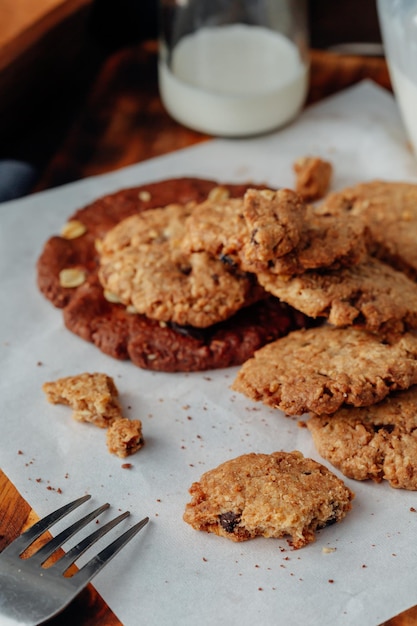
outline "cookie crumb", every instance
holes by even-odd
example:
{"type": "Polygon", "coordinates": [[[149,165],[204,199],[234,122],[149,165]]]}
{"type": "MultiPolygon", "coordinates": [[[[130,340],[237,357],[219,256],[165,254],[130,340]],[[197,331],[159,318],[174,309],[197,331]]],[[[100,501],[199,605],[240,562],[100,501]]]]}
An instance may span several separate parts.
{"type": "Polygon", "coordinates": [[[122,458],[126,457],[135,453],[144,445],[144,441],[142,433],[142,424],[140,420],[130,420],[126,418],[121,418],[113,422],[108,429],[106,436],[107,446],[110,453],[113,453],[122,458]]]}
{"type": "Polygon", "coordinates": [[[331,163],[318,157],[306,156],[296,160],[293,167],[296,177],[296,181],[295,188],[298,194],[306,201],[313,201],[323,198],[326,194],[329,188],[332,176],[333,170],[331,163]]]}

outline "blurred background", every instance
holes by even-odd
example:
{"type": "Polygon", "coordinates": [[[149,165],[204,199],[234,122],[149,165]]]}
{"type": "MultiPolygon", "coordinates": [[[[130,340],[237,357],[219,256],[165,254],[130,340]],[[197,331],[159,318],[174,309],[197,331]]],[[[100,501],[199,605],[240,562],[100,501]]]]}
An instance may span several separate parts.
{"type": "MultiPolygon", "coordinates": [[[[60,145],[77,116],[101,67],[117,51],[157,37],[157,2],[153,0],[35,0],[0,0],[0,161],[30,165],[34,179],[41,172],[60,145]]],[[[310,47],[320,50],[330,50],[339,54],[354,53],[376,55],[383,54],[375,0],[309,0],[310,47]]]]}

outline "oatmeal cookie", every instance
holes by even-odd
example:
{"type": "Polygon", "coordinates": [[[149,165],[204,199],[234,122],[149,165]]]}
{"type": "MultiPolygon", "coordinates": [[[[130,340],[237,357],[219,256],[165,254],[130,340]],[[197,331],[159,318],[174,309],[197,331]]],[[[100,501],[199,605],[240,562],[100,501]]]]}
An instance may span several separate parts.
{"type": "Polygon", "coordinates": [[[330,323],[337,326],[357,325],[372,331],[383,333],[400,332],[417,328],[417,284],[401,272],[397,271],[390,266],[375,258],[369,257],[365,262],[337,270],[310,271],[290,278],[278,276],[268,272],[259,272],[257,276],[260,283],[267,291],[313,318],[321,317],[327,318],[330,323]]]}
{"type": "Polygon", "coordinates": [[[372,253],[397,269],[406,273],[413,279],[417,280],[417,185],[408,183],[383,181],[376,180],[360,184],[329,195],[318,209],[320,211],[352,215],[361,218],[367,226],[372,240],[372,253]]]}
{"type": "Polygon", "coordinates": [[[229,319],[204,329],[153,320],[144,315],[133,313],[130,308],[112,300],[111,294],[105,293],[98,279],[98,264],[101,241],[111,229],[124,219],[142,212],[176,203],[185,205],[190,202],[201,203],[210,196],[242,197],[249,185],[219,185],[214,181],[192,178],[176,178],[121,190],[98,199],[71,215],[60,236],[51,237],[46,243],[37,263],[37,280],[40,291],[55,306],[62,309],[65,325],[72,332],[95,345],[106,354],[118,359],[131,359],[137,366],[158,371],[198,371],[240,364],[252,355],[257,348],[306,322],[305,317],[272,297],[239,311],[229,319]],[[64,270],[73,270],[71,278],[64,270]]]}
{"type": "Polygon", "coordinates": [[[332,414],[344,405],[368,406],[382,400],[391,392],[398,389],[406,389],[417,383],[417,334],[407,333],[389,341],[384,341],[375,334],[351,327],[345,328],[323,326],[318,328],[295,331],[284,337],[263,347],[240,368],[232,388],[252,399],[280,409],[290,415],[300,415],[309,411],[319,414],[332,414]]]}
{"type": "Polygon", "coordinates": [[[299,451],[289,452],[275,452],[271,454],[250,453],[225,462],[204,474],[198,482],[193,483],[189,491],[192,497],[185,510],[184,520],[197,530],[211,532],[238,542],[260,536],[271,538],[290,537],[289,544],[297,549],[315,540],[315,531],[342,520],[351,508],[352,493],[339,478],[322,465],[303,456],[299,451]]]}
{"type": "Polygon", "coordinates": [[[367,257],[368,243],[366,229],[363,222],[360,218],[343,215],[333,215],[329,214],[317,215],[314,208],[310,206],[306,210],[306,215],[299,243],[294,249],[287,254],[270,260],[267,264],[254,263],[248,255],[243,256],[241,267],[247,271],[252,271],[256,274],[260,271],[267,271],[272,274],[290,276],[301,274],[307,271],[324,268],[329,269],[337,269],[354,265],[363,261],[367,257]]]}
{"type": "Polygon", "coordinates": [[[205,251],[215,257],[219,257],[226,263],[233,266],[238,265],[238,255],[248,240],[248,229],[243,214],[243,198],[224,197],[214,200],[210,198],[196,206],[186,221],[185,226],[186,231],[182,245],[184,251],[197,252],[205,251]]]}
{"type": "Polygon", "coordinates": [[[318,157],[306,156],[308,157],[302,157],[296,160],[293,166],[294,171],[296,175],[296,180],[295,189],[301,198],[307,201],[313,201],[318,200],[324,197],[328,191],[330,185],[333,169],[331,163],[318,157]]]}
{"type": "Polygon", "coordinates": [[[103,240],[100,252],[100,263],[99,278],[105,290],[126,306],[132,306],[136,312],[156,320],[204,328],[226,319],[243,307],[251,304],[265,295],[252,276],[238,271],[205,252],[187,253],[181,249],[181,242],[184,235],[184,222],[193,210],[193,204],[183,205],[172,204],[160,209],[153,209],[125,219],[110,231],[103,240]]]}
{"type": "Polygon", "coordinates": [[[54,404],[62,404],[70,406],[73,410],[73,418],[79,421],[89,422],[104,429],[122,418],[121,408],[118,399],[118,391],[112,378],[104,373],[83,373],[78,375],[61,378],[54,381],[44,383],[42,388],[46,395],[48,401],[54,404]]]}
{"type": "Polygon", "coordinates": [[[299,242],[305,216],[306,207],[295,193],[288,189],[275,190],[267,189],[248,189],[242,198],[223,198],[219,200],[210,199],[198,205],[187,220],[186,225],[187,234],[184,243],[184,248],[193,251],[206,251],[214,256],[231,259],[240,266],[246,259],[248,264],[252,261],[265,265],[270,261],[291,251],[299,242]]]}
{"type": "Polygon", "coordinates": [[[387,480],[392,487],[417,491],[417,387],[414,386],[407,390],[393,393],[376,405],[362,408],[342,408],[332,415],[314,415],[306,422],[319,453],[348,477],[358,480],[372,479],[377,482],[387,480]]]}
{"type": "Polygon", "coordinates": [[[184,241],[185,248],[192,251],[204,250],[230,264],[239,266],[242,271],[257,273],[261,271],[289,275],[299,274],[311,269],[349,266],[363,261],[367,254],[367,233],[363,222],[360,218],[342,214],[322,213],[317,215],[313,207],[304,205],[296,193],[285,188],[276,192],[267,189],[259,190],[248,189],[243,200],[224,200],[220,203],[206,202],[198,205],[186,222],[187,234],[184,241]]]}
{"type": "Polygon", "coordinates": [[[144,446],[144,440],[142,432],[142,424],[140,420],[130,420],[126,418],[122,418],[117,420],[111,424],[107,431],[106,436],[107,447],[110,453],[116,454],[118,457],[124,458],[135,453],[144,446]]]}

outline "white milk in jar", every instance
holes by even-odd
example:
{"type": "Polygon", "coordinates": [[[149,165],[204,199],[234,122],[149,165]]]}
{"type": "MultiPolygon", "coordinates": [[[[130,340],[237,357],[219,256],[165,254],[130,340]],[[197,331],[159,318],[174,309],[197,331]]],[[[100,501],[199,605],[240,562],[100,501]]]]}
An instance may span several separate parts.
{"type": "Polygon", "coordinates": [[[377,7],[385,53],[393,88],[399,107],[404,124],[415,153],[417,157],[417,0],[377,0],[377,7]]]}
{"type": "Polygon", "coordinates": [[[412,82],[412,80],[401,71],[394,63],[390,63],[389,68],[390,76],[392,80],[402,117],[405,126],[415,153],[417,156],[417,84],[412,82]]]}
{"type": "Polygon", "coordinates": [[[305,101],[308,82],[308,68],[302,60],[295,44],[281,34],[263,27],[234,24],[217,27],[205,27],[190,35],[183,37],[173,50],[170,68],[161,54],[159,65],[159,86],[162,99],[169,113],[178,121],[196,130],[222,136],[241,136],[260,133],[279,127],[296,116],[305,101]]]}

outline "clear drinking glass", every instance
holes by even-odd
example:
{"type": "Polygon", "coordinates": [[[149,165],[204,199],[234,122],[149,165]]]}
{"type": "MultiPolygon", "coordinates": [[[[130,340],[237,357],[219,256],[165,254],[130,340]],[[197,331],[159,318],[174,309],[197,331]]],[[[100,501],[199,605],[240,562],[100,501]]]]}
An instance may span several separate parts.
{"type": "Polygon", "coordinates": [[[417,157],[417,0],[378,0],[377,7],[387,63],[393,88],[400,110],[404,124],[417,157]]]}
{"type": "Polygon", "coordinates": [[[169,114],[179,122],[193,129],[220,136],[243,136],[261,133],[274,129],[288,122],[298,114],[305,101],[308,85],[308,24],[306,0],[160,0],[159,86],[162,99],[169,114]]]}

